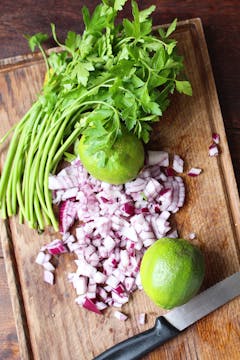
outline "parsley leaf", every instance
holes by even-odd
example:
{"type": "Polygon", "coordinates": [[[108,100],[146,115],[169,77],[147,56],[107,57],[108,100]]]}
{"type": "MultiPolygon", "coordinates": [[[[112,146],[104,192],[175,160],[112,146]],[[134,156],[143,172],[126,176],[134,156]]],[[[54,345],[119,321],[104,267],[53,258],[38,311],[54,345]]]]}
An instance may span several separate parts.
{"type": "Polygon", "coordinates": [[[192,89],[191,85],[189,81],[181,81],[175,80],[176,86],[176,88],[179,93],[183,93],[187,95],[192,96],[192,89]]]}
{"type": "Polygon", "coordinates": [[[165,37],[168,37],[175,31],[177,23],[177,19],[174,19],[174,20],[171,24],[167,30],[165,37]]]}
{"type": "Polygon", "coordinates": [[[77,49],[78,49],[81,44],[81,36],[72,31],[69,31],[67,35],[67,37],[65,41],[66,48],[73,52],[77,49]]]}
{"type": "Polygon", "coordinates": [[[36,49],[35,48],[40,46],[44,41],[48,40],[48,35],[40,32],[32,36],[28,35],[25,35],[25,37],[28,41],[29,46],[32,52],[36,49]]]}

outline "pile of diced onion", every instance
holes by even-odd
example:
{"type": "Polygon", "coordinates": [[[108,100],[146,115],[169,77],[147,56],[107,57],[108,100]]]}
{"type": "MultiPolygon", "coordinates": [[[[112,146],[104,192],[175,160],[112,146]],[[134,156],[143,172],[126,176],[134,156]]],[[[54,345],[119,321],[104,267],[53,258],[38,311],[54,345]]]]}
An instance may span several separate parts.
{"type": "MultiPolygon", "coordinates": [[[[184,162],[178,155],[174,155],[172,165],[170,166],[168,153],[163,151],[148,151],[146,159],[146,164],[137,178],[123,185],[111,185],[100,181],[92,177],[85,169],[78,158],[57,174],[49,176],[49,187],[53,195],[53,203],[59,206],[59,221],[62,238],[55,240],[41,248],[36,260],[44,269],[44,281],[50,284],[54,284],[54,274],[55,268],[51,261],[53,257],[70,251],[75,254],[76,271],[68,274],[68,279],[72,284],[77,294],[76,303],[87,309],[100,314],[102,310],[110,306],[121,308],[129,299],[130,294],[135,290],[142,288],[139,273],[142,256],[147,248],[153,244],[156,240],[165,236],[172,237],[178,237],[176,229],[172,229],[169,221],[171,214],[175,213],[183,206],[185,197],[185,188],[182,178],[178,175],[183,172],[184,162]]],[[[198,168],[192,168],[186,173],[190,176],[198,176],[202,170],[198,168]]],[[[116,309],[115,316],[121,320],[126,320],[127,316],[116,309]]],[[[140,314],[139,323],[144,323],[145,314],[140,314]]],[[[215,145],[218,140],[213,139],[215,145]]],[[[196,237],[193,232],[191,238],[196,237]]]]}

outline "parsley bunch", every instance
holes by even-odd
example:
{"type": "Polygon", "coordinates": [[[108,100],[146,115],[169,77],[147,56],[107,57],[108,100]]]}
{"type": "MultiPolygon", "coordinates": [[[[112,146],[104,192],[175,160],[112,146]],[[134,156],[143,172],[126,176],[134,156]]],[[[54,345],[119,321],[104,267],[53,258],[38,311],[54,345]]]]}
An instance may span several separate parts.
{"type": "MultiPolygon", "coordinates": [[[[13,134],[0,182],[0,198],[1,214],[3,218],[16,214],[19,207],[20,221],[27,220],[31,227],[43,230],[45,225],[52,224],[55,230],[59,228],[52,206],[51,194],[48,188],[48,175],[54,172],[68,150],[77,140],[81,134],[92,138],[93,152],[111,147],[119,136],[123,125],[144,142],[148,143],[152,123],[157,121],[169,104],[169,95],[175,91],[189,95],[193,94],[190,83],[182,78],[183,60],[177,53],[175,40],[170,38],[176,27],[176,19],[165,32],[162,28],[153,34],[151,15],[155,9],[154,5],[142,11],[139,10],[136,2],[132,0],[132,20],[124,19],[120,24],[116,24],[117,14],[128,0],[102,0],[91,15],[85,6],[82,10],[85,29],[82,35],[69,31],[63,45],[57,39],[55,25],[51,24],[53,38],[61,50],[47,55],[41,44],[49,37],[45,34],[39,33],[33,36],[26,36],[33,52],[37,46],[42,53],[46,64],[47,76],[40,95],[21,121],[12,129],[13,134]]],[[[107,159],[103,158],[99,160],[103,164],[107,159]]],[[[1,141],[5,140],[10,132],[1,141]]]]}

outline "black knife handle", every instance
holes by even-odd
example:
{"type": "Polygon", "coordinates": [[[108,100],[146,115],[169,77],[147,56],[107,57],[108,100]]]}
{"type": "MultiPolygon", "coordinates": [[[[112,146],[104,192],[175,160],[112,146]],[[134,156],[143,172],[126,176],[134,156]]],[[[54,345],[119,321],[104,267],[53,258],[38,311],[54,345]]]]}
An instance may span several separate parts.
{"type": "Polygon", "coordinates": [[[94,360],[135,360],[139,359],[151,351],[181,332],[173,326],[162,316],[157,318],[154,327],[148,330],[121,342],[107,350],[93,359],[94,360]]]}

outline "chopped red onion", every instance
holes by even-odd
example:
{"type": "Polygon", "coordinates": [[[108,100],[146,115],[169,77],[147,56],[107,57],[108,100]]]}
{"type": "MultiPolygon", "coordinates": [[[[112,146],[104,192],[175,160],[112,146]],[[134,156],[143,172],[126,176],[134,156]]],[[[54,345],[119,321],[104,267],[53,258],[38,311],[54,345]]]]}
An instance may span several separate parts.
{"type": "Polygon", "coordinates": [[[86,293],[87,291],[87,277],[81,276],[77,278],[75,282],[75,286],[74,286],[76,290],[77,295],[82,295],[86,293]]]}
{"type": "Polygon", "coordinates": [[[81,275],[89,277],[95,276],[94,275],[97,271],[97,269],[93,266],[88,263],[83,259],[79,260],[75,260],[76,263],[78,267],[77,269],[77,273],[79,276],[81,275]]]}
{"type": "Polygon", "coordinates": [[[143,325],[145,324],[146,320],[146,314],[144,313],[140,313],[138,316],[138,324],[143,325]]]}
{"type": "Polygon", "coordinates": [[[168,167],[166,170],[166,175],[170,177],[173,176],[175,176],[175,173],[173,168],[172,167],[168,167]]]}
{"type": "Polygon", "coordinates": [[[118,280],[114,275],[111,275],[107,278],[106,283],[108,285],[113,289],[114,289],[118,286],[119,282],[119,278],[118,280]]]}
{"type": "Polygon", "coordinates": [[[51,285],[55,284],[54,283],[54,274],[50,271],[46,270],[45,269],[43,274],[44,280],[45,282],[50,284],[51,285]]]}
{"type": "Polygon", "coordinates": [[[109,252],[114,249],[115,245],[115,242],[111,236],[108,236],[104,238],[103,243],[104,246],[107,251],[109,252]]]}
{"type": "Polygon", "coordinates": [[[182,173],[183,171],[184,162],[183,159],[181,159],[179,155],[174,155],[173,162],[173,170],[174,170],[178,173],[182,173]]]}
{"type": "Polygon", "coordinates": [[[124,283],[126,289],[128,293],[129,292],[134,288],[135,284],[135,279],[132,277],[126,277],[124,283]]]}
{"type": "Polygon", "coordinates": [[[44,262],[43,264],[43,268],[48,271],[53,272],[54,272],[55,268],[50,262],[44,262]]]}
{"type": "Polygon", "coordinates": [[[188,176],[193,177],[195,177],[199,175],[202,171],[202,169],[198,168],[191,168],[188,173],[188,176]]]}
{"type": "Polygon", "coordinates": [[[97,309],[101,311],[107,308],[109,306],[103,302],[98,301],[97,300],[95,304],[97,308],[97,309]]]}
{"type": "Polygon", "coordinates": [[[102,273],[103,272],[98,271],[94,274],[93,278],[94,280],[97,284],[101,283],[105,283],[105,282],[107,278],[107,276],[102,273]]]}
{"type": "Polygon", "coordinates": [[[68,252],[67,251],[67,249],[62,240],[56,239],[47,245],[47,249],[49,253],[49,254],[53,255],[57,255],[68,252]]]}
{"type": "Polygon", "coordinates": [[[177,230],[174,230],[169,233],[166,235],[170,238],[178,238],[178,234],[177,230]]]}
{"type": "Polygon", "coordinates": [[[52,255],[48,253],[46,253],[45,256],[44,263],[48,262],[52,259],[52,255]]]}
{"type": "Polygon", "coordinates": [[[133,216],[135,213],[135,208],[132,203],[128,202],[124,204],[122,209],[126,216],[133,216]]]}
{"type": "Polygon", "coordinates": [[[83,307],[91,311],[101,315],[102,314],[100,310],[98,308],[96,304],[90,299],[86,297],[85,298],[82,304],[83,307]]]}
{"type": "Polygon", "coordinates": [[[46,256],[44,252],[40,251],[37,256],[35,262],[40,265],[43,265],[44,261],[45,263],[45,258],[46,256]]]}
{"type": "Polygon", "coordinates": [[[114,302],[122,305],[128,302],[128,296],[124,296],[123,294],[119,294],[115,291],[112,291],[111,293],[111,297],[114,301],[114,302]]]}
{"type": "Polygon", "coordinates": [[[106,300],[108,296],[107,293],[107,291],[105,289],[101,288],[99,288],[99,290],[98,294],[102,300],[106,300]]]}
{"type": "MultiPolygon", "coordinates": [[[[175,175],[173,168],[169,167],[169,154],[162,151],[149,151],[148,156],[148,162],[137,178],[123,185],[113,185],[101,182],[88,174],[78,159],[74,161],[57,175],[50,175],[49,180],[49,187],[53,192],[53,202],[60,203],[60,229],[62,233],[62,240],[57,239],[41,249],[36,261],[45,268],[45,272],[50,270],[49,283],[54,281],[53,275],[54,267],[46,256],[57,255],[69,251],[75,254],[76,271],[67,277],[77,292],[76,303],[94,312],[99,313],[108,306],[122,307],[128,300],[131,292],[142,288],[139,272],[141,260],[145,251],[157,238],[171,235],[169,216],[183,206],[185,198],[185,188],[182,178],[175,175]],[[75,237],[71,232],[71,228],[77,219],[80,223],[75,230],[75,237]]],[[[181,158],[175,155],[173,165],[176,172],[182,172],[183,162],[181,158]]],[[[126,318],[124,314],[118,312],[117,316],[126,318]]]]}
{"type": "Polygon", "coordinates": [[[196,234],[192,232],[192,234],[191,232],[188,236],[190,240],[192,240],[196,238],[196,234]]]}
{"type": "Polygon", "coordinates": [[[153,200],[157,197],[160,192],[162,188],[162,186],[158,181],[153,178],[151,178],[147,183],[145,188],[144,191],[144,195],[147,197],[148,201],[152,201],[153,200]]]}
{"type": "Polygon", "coordinates": [[[73,224],[76,218],[77,210],[75,202],[69,201],[71,200],[66,200],[60,204],[59,211],[59,220],[60,230],[62,233],[66,233],[73,224]]]}
{"type": "Polygon", "coordinates": [[[128,316],[121,312],[117,310],[114,312],[114,315],[118,320],[123,321],[127,320],[128,316]]]}
{"type": "Polygon", "coordinates": [[[66,190],[63,194],[61,200],[64,201],[68,199],[76,198],[76,197],[78,193],[78,187],[74,187],[72,188],[66,189],[66,190]]]}
{"type": "Polygon", "coordinates": [[[219,144],[220,142],[220,135],[217,133],[213,133],[212,136],[212,140],[213,140],[215,144],[219,144]]]}
{"type": "Polygon", "coordinates": [[[220,155],[219,154],[219,152],[218,147],[216,143],[214,143],[210,145],[209,148],[209,156],[211,157],[220,155]]]}
{"type": "Polygon", "coordinates": [[[163,151],[148,151],[147,164],[151,166],[157,164],[165,167],[169,166],[169,155],[167,152],[163,151]]]}

